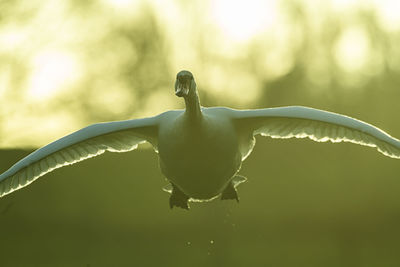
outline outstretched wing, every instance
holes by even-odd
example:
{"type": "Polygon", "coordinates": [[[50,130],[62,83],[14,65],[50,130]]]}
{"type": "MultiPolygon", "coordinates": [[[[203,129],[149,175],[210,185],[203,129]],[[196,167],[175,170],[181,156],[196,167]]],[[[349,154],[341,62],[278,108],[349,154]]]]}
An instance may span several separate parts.
{"type": "Polygon", "coordinates": [[[254,135],[260,134],[264,136],[269,136],[273,138],[306,138],[319,142],[323,142],[330,141],[335,143],[344,141],[372,147],[376,147],[378,151],[389,157],[400,159],[400,141],[374,126],[356,119],[347,116],[321,110],[306,107],[296,106],[285,107],[251,110],[232,110],[233,119],[239,131],[248,131],[254,135]]]}
{"type": "Polygon", "coordinates": [[[157,117],[150,118],[102,123],[92,125],[75,132],[49,144],[35,151],[19,161],[5,172],[0,175],[0,197],[26,186],[38,178],[55,169],[81,161],[101,154],[106,151],[115,152],[126,152],[137,148],[138,144],[148,141],[156,148],[158,125],[157,117]]]}

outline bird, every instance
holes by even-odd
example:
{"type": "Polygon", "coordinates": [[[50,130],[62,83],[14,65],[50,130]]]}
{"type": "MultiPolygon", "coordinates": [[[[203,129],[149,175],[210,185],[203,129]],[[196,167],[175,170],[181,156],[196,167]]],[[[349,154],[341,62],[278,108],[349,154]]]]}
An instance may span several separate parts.
{"type": "Polygon", "coordinates": [[[209,201],[219,197],[224,200],[239,200],[237,186],[247,180],[239,174],[242,163],[251,153],[255,145],[255,136],[259,135],[274,138],[307,138],[319,142],[348,142],[376,148],[380,153],[391,158],[400,159],[400,141],[375,126],[348,116],[303,106],[292,106],[242,110],[225,107],[201,107],[197,87],[193,74],[185,69],[177,73],[174,89],[176,96],[184,99],[186,109],[166,111],[156,116],[122,121],[116,121],[93,124],[61,138],[29,154],[0,175],[0,197],[26,186],[47,173],[64,166],[97,156],[107,151],[114,152],[127,152],[136,149],[140,143],[149,142],[159,156],[159,168],[169,183],[164,190],[170,193],[169,204],[171,209],[175,207],[190,209],[189,202],[200,202],[209,201]]]}

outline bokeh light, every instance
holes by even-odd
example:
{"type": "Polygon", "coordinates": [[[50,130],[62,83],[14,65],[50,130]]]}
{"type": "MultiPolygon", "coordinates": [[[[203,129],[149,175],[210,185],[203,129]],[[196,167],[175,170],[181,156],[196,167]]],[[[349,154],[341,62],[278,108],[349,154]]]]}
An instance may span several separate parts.
{"type": "MultiPolygon", "coordinates": [[[[176,71],[188,69],[194,73],[204,105],[226,105],[238,108],[291,104],[308,104],[316,101],[295,94],[302,88],[315,98],[328,94],[332,97],[354,92],[364,93],[373,79],[382,79],[383,75],[400,71],[398,37],[400,14],[397,1],[278,1],[224,1],[151,1],[101,0],[83,4],[53,0],[31,1],[29,5],[18,3],[3,5],[5,17],[0,26],[0,89],[3,117],[12,115],[16,124],[28,125],[40,133],[40,122],[30,124],[33,118],[42,117],[44,122],[54,112],[70,113],[77,127],[105,120],[129,119],[143,114],[153,115],[165,108],[182,108],[183,104],[170,93],[176,71]],[[281,90],[280,82],[289,81],[288,77],[298,77],[281,90]],[[291,100],[276,97],[281,94],[293,96],[291,100]]],[[[28,142],[23,137],[10,139],[15,129],[2,122],[0,146],[7,147],[26,145],[40,146],[58,137],[56,132],[74,131],[61,122],[59,131],[49,130],[38,135],[28,142]]]]}
{"type": "Polygon", "coordinates": [[[220,29],[223,35],[227,35],[226,38],[232,38],[237,41],[248,40],[259,34],[266,32],[276,25],[276,17],[278,13],[275,0],[270,1],[254,0],[245,1],[237,0],[219,0],[217,1],[211,1],[211,12],[216,24],[220,29]]]}
{"type": "Polygon", "coordinates": [[[74,58],[74,55],[59,51],[45,51],[37,53],[34,57],[33,56],[31,70],[32,68],[31,77],[28,87],[28,91],[26,95],[30,100],[50,101],[50,98],[61,92],[61,90],[65,90],[73,88],[75,83],[77,82],[82,71],[78,64],[78,60],[74,58]]]}
{"type": "Polygon", "coordinates": [[[369,55],[370,55],[370,48],[369,39],[367,34],[364,29],[355,27],[349,28],[344,31],[339,38],[336,45],[334,54],[338,65],[345,71],[352,72],[356,72],[361,70],[365,65],[369,55]]]}

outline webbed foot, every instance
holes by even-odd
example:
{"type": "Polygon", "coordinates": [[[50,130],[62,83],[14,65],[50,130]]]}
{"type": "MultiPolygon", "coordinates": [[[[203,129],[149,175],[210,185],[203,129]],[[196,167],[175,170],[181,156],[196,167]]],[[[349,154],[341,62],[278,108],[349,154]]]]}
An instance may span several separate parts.
{"type": "Polygon", "coordinates": [[[238,202],[239,202],[239,198],[236,190],[232,182],[230,182],[226,188],[224,190],[221,195],[221,200],[237,199],[235,200],[238,202]]]}
{"type": "Polygon", "coordinates": [[[173,184],[172,185],[172,190],[171,195],[169,199],[169,203],[171,210],[174,206],[179,207],[188,210],[190,208],[188,204],[189,197],[186,195],[179,189],[173,184]]]}
{"type": "Polygon", "coordinates": [[[236,187],[247,180],[245,177],[238,175],[236,175],[236,176],[232,178],[232,180],[224,190],[221,195],[221,200],[231,199],[235,199],[238,203],[239,202],[239,198],[237,192],[236,187]]]}

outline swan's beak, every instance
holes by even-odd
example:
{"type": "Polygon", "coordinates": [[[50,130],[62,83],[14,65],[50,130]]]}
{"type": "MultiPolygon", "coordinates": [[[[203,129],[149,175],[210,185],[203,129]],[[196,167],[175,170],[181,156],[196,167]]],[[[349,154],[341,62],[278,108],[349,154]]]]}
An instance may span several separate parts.
{"type": "Polygon", "coordinates": [[[187,96],[189,92],[190,82],[191,81],[183,81],[183,82],[178,80],[177,83],[177,85],[175,89],[175,95],[179,97],[183,97],[187,96]]]}

